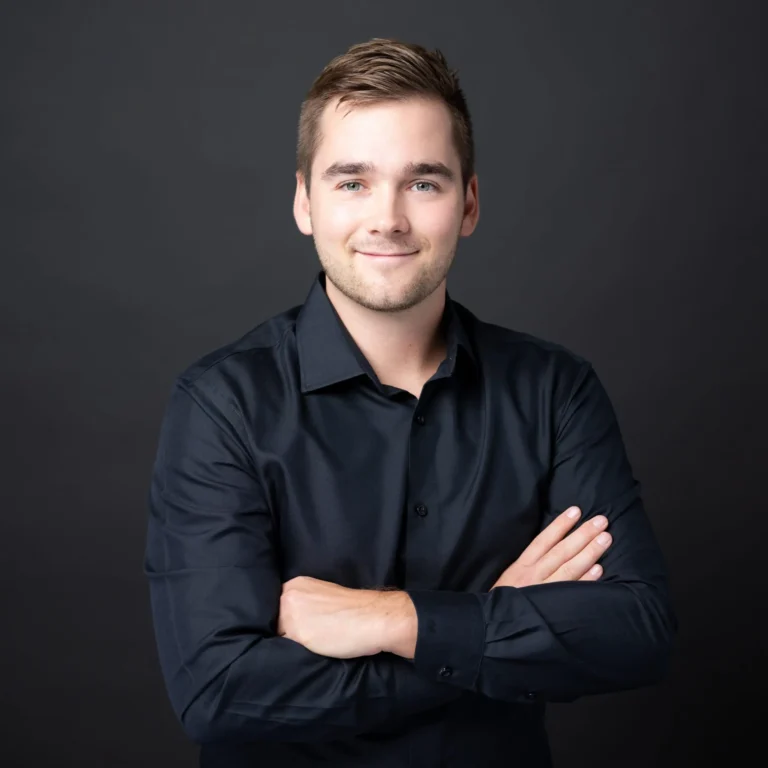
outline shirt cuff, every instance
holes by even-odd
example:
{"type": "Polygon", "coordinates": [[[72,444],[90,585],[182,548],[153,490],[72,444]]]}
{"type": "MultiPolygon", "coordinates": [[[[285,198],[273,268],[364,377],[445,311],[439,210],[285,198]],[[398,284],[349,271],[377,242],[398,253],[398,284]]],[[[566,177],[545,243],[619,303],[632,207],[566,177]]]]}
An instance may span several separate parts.
{"type": "Polygon", "coordinates": [[[462,592],[423,590],[405,590],[415,605],[418,624],[416,647],[413,662],[416,670],[431,680],[449,683],[467,690],[474,690],[485,648],[485,622],[481,602],[475,594],[462,592]]]}

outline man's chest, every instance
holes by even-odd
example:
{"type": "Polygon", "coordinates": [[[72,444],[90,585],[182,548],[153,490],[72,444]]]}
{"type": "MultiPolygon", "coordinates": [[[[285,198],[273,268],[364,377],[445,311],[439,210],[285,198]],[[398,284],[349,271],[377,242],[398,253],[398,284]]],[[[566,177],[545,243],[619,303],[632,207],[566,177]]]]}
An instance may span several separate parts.
{"type": "Polygon", "coordinates": [[[544,509],[549,469],[549,425],[510,399],[496,398],[478,390],[458,398],[446,393],[423,398],[327,397],[300,404],[293,415],[300,428],[286,430],[274,439],[263,467],[272,506],[279,528],[277,534],[283,579],[304,574],[358,588],[389,586],[416,588],[480,589],[489,587],[501,571],[519,555],[538,531],[544,509]]]}

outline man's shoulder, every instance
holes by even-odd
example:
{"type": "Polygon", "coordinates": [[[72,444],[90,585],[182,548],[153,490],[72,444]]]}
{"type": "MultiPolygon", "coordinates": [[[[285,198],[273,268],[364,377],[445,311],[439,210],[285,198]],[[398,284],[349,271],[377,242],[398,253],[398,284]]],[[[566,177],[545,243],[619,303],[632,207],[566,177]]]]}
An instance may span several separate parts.
{"type": "Polygon", "coordinates": [[[223,392],[237,387],[242,381],[244,376],[253,376],[254,372],[266,377],[275,369],[280,347],[284,344],[286,336],[294,329],[296,319],[301,309],[301,305],[297,305],[266,319],[237,338],[205,353],[188,364],[176,375],[176,380],[184,385],[223,392]]]}
{"type": "Polygon", "coordinates": [[[466,326],[471,328],[476,346],[482,358],[505,365],[528,366],[542,371],[547,370],[567,371],[574,374],[580,370],[590,366],[591,362],[572,348],[561,343],[514,328],[482,320],[465,307],[459,304],[458,311],[466,326]]]}
{"type": "MultiPolygon", "coordinates": [[[[177,381],[188,387],[196,387],[221,392],[230,392],[244,385],[252,388],[258,381],[267,387],[273,378],[279,376],[279,350],[293,331],[302,305],[297,305],[268,318],[235,339],[207,352],[191,362],[177,374],[177,381]]],[[[453,302],[464,325],[470,333],[476,350],[489,373],[502,371],[519,373],[524,370],[535,377],[573,378],[592,365],[589,360],[564,344],[514,328],[483,320],[462,304],[453,302]]]]}

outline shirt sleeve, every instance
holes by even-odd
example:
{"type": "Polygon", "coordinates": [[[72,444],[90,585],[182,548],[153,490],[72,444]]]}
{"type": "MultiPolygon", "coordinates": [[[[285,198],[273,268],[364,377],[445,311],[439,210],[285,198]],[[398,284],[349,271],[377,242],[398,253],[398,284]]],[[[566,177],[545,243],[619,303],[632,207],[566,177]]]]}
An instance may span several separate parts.
{"type": "Polygon", "coordinates": [[[144,572],[148,579],[153,622],[160,665],[171,704],[187,735],[196,742],[236,742],[263,739],[290,741],[323,741],[396,726],[413,713],[436,707],[460,697],[463,692],[435,684],[417,673],[412,662],[390,653],[352,659],[336,659],[317,655],[293,640],[275,635],[282,589],[272,514],[242,428],[243,423],[235,402],[221,392],[176,379],[161,427],[148,501],[149,510],[144,572]]]}
{"type": "Polygon", "coordinates": [[[575,379],[558,424],[548,494],[548,506],[542,522],[542,529],[570,505],[582,508],[582,523],[599,514],[606,515],[613,542],[600,561],[604,571],[598,582],[558,582],[522,587],[498,587],[485,592],[407,591],[415,605],[418,623],[414,665],[427,679],[510,702],[571,701],[581,696],[637,688],[659,682],[665,675],[678,623],[669,599],[666,566],[643,506],[639,483],[634,479],[612,404],[591,364],[585,360],[575,379]]]}

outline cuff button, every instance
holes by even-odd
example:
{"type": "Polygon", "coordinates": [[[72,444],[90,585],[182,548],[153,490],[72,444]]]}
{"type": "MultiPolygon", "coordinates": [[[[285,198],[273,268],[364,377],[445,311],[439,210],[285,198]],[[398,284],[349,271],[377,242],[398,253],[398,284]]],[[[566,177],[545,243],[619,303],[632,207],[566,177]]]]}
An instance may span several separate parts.
{"type": "Polygon", "coordinates": [[[443,677],[449,677],[451,676],[453,671],[451,667],[445,666],[439,670],[439,675],[443,677]]]}

